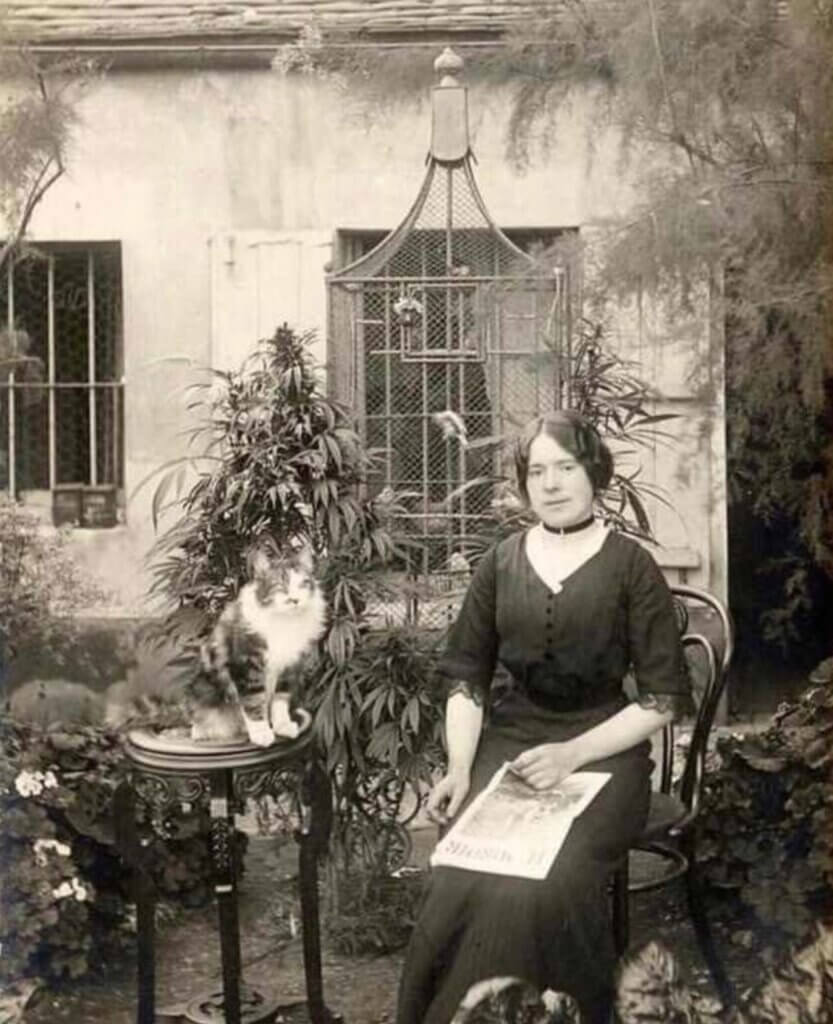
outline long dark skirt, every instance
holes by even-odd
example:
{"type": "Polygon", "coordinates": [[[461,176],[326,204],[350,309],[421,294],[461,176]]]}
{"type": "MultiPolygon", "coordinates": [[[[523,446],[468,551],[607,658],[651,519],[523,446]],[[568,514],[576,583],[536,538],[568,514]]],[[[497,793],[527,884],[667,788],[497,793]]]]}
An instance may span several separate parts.
{"type": "MultiPolygon", "coordinates": [[[[449,1024],[463,996],[474,982],[495,976],[516,976],[544,988],[568,992],[578,1000],[585,1023],[594,1024],[608,1021],[615,961],[608,891],[609,878],[644,825],[648,811],[651,769],[650,744],[644,743],[619,755],[585,766],[586,770],[610,771],[612,777],[572,827],[546,879],[530,880],[446,867],[432,869],[421,910],[409,946],[399,992],[397,1024],[449,1024]]],[[[560,715],[533,704],[521,693],[512,694],[494,712],[477,751],[467,803],[482,790],[501,765],[532,745],[569,739],[616,713],[621,704],[560,715]]]]}

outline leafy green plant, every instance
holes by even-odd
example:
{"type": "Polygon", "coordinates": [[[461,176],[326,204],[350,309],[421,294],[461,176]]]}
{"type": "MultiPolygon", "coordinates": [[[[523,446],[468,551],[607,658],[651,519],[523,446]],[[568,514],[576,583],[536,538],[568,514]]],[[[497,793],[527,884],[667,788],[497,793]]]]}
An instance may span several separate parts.
{"type": "Polygon", "coordinates": [[[78,634],[78,625],[72,614],[102,598],[101,590],[80,572],[70,550],[68,533],[63,530],[45,530],[36,513],[17,502],[0,497],[0,680],[4,664],[8,663],[24,648],[45,647],[57,654],[68,651],[78,634]]]}
{"type": "Polygon", "coordinates": [[[442,684],[436,672],[436,638],[405,625],[365,633],[353,656],[343,664],[326,667],[311,688],[328,768],[335,781],[334,851],[344,871],[375,869],[377,874],[403,865],[407,857],[408,838],[398,822],[414,813],[443,760],[442,728],[443,702],[442,684]]]}
{"type": "MultiPolygon", "coordinates": [[[[657,443],[673,443],[663,427],[677,415],[652,411],[653,390],[639,377],[639,367],[614,351],[605,340],[605,323],[584,317],[578,323],[570,353],[560,356],[548,352],[534,358],[549,362],[558,359],[560,363],[559,379],[563,382],[560,400],[562,405],[579,413],[596,426],[604,440],[614,448],[618,465],[624,459],[636,462],[636,467],[628,470],[616,468],[608,488],[595,501],[600,514],[615,529],[652,541],[654,537],[645,499],[652,498],[668,505],[668,499],[662,489],[641,479],[641,469],[638,463],[639,452],[657,443]]],[[[518,496],[513,474],[478,478],[466,484],[446,502],[450,505],[462,491],[491,482],[496,496],[491,505],[494,515],[494,523],[462,545],[468,553],[478,554],[498,536],[504,536],[533,522],[533,516],[518,496]]],[[[504,445],[510,438],[477,439],[480,444],[504,445]]]]}
{"type": "Polygon", "coordinates": [[[369,567],[391,554],[392,540],[382,527],[372,503],[361,499],[359,489],[373,458],[362,446],[345,409],[324,396],[308,350],[314,335],[299,335],[284,325],[259,346],[239,371],[208,371],[207,379],[193,386],[195,396],[190,406],[199,420],[189,444],[202,449],[196,456],[186,455],[167,464],[154,474],[158,478],[152,505],[155,526],[164,512],[175,511],[175,522],[162,533],[152,553],[153,593],[164,602],[163,632],[179,639],[205,635],[222,608],[235,596],[245,578],[245,549],[260,536],[268,533],[281,547],[297,540],[307,541],[324,562],[332,618],[324,645],[335,662],[343,661],[353,647],[365,596],[348,567],[369,567]],[[197,478],[188,487],[189,472],[197,478]]]}
{"type": "Polygon", "coordinates": [[[368,602],[386,599],[379,571],[397,547],[382,509],[362,496],[363,485],[374,464],[373,453],[365,450],[345,408],[326,398],[308,352],[313,335],[299,335],[283,325],[235,372],[211,372],[209,381],[198,386],[194,407],[202,419],[192,438],[203,449],[198,457],[184,457],[164,467],[153,495],[154,517],[175,510],[176,520],[161,536],[154,553],[153,591],[167,606],[159,629],[188,651],[210,630],[216,617],[244,582],[244,549],[257,537],[267,533],[282,547],[301,539],[312,545],[329,608],[329,619],[317,664],[305,674],[303,702],[314,714],[314,729],[336,788],[335,845],[348,848],[357,829],[367,835],[398,810],[394,805],[366,813],[362,794],[371,789],[379,772],[395,772],[405,785],[414,789],[429,776],[439,756],[439,714],[431,683],[430,659],[414,637],[401,632],[371,633],[368,626],[368,602]],[[196,481],[187,486],[187,472],[196,473],[196,481]]]}
{"type": "Polygon", "coordinates": [[[328,936],[335,950],[345,955],[383,955],[403,949],[410,937],[424,893],[424,879],[419,872],[394,874],[365,869],[337,879],[339,889],[337,903],[339,913],[326,916],[326,925],[328,936]]]}
{"type": "MultiPolygon", "coordinates": [[[[521,168],[556,151],[564,124],[582,118],[589,161],[618,145],[616,169],[634,200],[585,237],[582,286],[586,309],[617,302],[659,300],[669,312],[667,339],[673,341],[677,319],[687,318],[707,287],[714,329],[725,332],[728,496],[742,538],[747,515],[764,537],[752,550],[769,572],[748,583],[765,591],[759,612],[768,635],[801,651],[827,623],[805,613],[816,586],[829,603],[833,570],[833,420],[830,413],[833,384],[831,224],[833,208],[829,111],[833,105],[833,18],[829,2],[802,0],[773,5],[773,0],[624,0],[614,3],[570,0],[564,3],[536,5],[490,45],[466,52],[466,79],[510,97],[507,156],[521,168]]],[[[311,24],[294,41],[278,49],[274,66],[286,73],[318,74],[348,87],[376,119],[424,96],[430,68],[420,48],[354,47],[311,24]]],[[[710,404],[723,367],[704,362],[700,369],[701,396],[710,404]]]]}
{"type": "MultiPolygon", "coordinates": [[[[711,309],[725,309],[726,395],[729,500],[739,513],[750,516],[772,541],[755,546],[756,561],[769,563],[771,583],[764,623],[771,635],[804,643],[813,640],[812,622],[796,597],[797,587],[811,595],[812,572],[833,577],[833,519],[830,502],[833,459],[831,308],[833,271],[827,226],[833,216],[829,111],[833,98],[833,20],[829,3],[800,0],[774,8],[770,0],[627,0],[613,5],[571,0],[511,29],[490,67],[514,93],[509,145],[520,164],[530,160],[539,140],[550,147],[557,136],[559,114],[575,99],[583,105],[589,154],[605,135],[621,142],[621,170],[633,185],[634,202],[588,242],[595,273],[585,275],[585,297],[592,301],[661,299],[673,320],[687,315],[704,283],[711,289],[711,309]]],[[[702,366],[705,395],[720,378],[719,367],[702,366]]]]}
{"type": "MultiPolygon", "coordinates": [[[[122,781],[125,763],[120,737],[99,728],[56,724],[48,730],[35,729],[5,718],[0,725],[0,816],[4,824],[0,837],[0,916],[3,954],[0,969],[3,982],[34,975],[49,981],[78,977],[94,969],[105,949],[108,958],[130,947],[136,918],[131,909],[129,877],[114,840],[112,800],[116,787],[122,781]]],[[[154,844],[153,879],[160,896],[178,904],[193,905],[210,897],[206,808],[186,812],[172,809],[166,822],[154,822],[141,815],[139,823],[154,844]]]]}
{"type": "Polygon", "coordinates": [[[833,909],[833,805],[830,798],[833,764],[830,740],[833,729],[833,688],[818,686],[807,689],[797,700],[780,706],[767,730],[723,737],[717,741],[720,767],[708,775],[698,851],[706,879],[715,886],[735,893],[755,925],[754,931],[774,943],[806,937],[817,916],[833,909]]]}
{"type": "MultiPolygon", "coordinates": [[[[617,459],[638,457],[640,450],[645,450],[658,443],[672,443],[664,429],[664,425],[677,418],[676,414],[653,412],[650,406],[655,394],[640,376],[638,365],[623,358],[606,343],[604,322],[583,317],[579,323],[569,360],[562,376],[570,381],[569,406],[596,426],[605,441],[614,445],[617,459]]],[[[668,499],[658,487],[640,479],[641,470],[638,466],[628,472],[617,468],[609,486],[599,498],[601,513],[619,530],[653,540],[652,528],[644,503],[647,496],[668,504],[668,499]]]]}
{"type": "Polygon", "coordinates": [[[68,153],[77,119],[76,107],[83,89],[94,77],[96,69],[92,61],[72,55],[60,57],[53,61],[40,56],[8,25],[6,11],[0,12],[0,76],[10,85],[9,94],[0,114],[0,135],[4,140],[0,158],[0,212],[4,225],[4,237],[0,247],[0,272],[5,273],[8,261],[19,251],[33,215],[44,196],[66,171],[68,153]]]}

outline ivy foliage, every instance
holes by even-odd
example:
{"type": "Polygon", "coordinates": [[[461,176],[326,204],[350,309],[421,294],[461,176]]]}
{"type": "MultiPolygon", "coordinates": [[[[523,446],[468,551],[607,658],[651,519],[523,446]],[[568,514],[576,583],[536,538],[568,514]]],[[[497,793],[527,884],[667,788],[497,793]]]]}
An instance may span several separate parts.
{"type": "Polygon", "coordinates": [[[764,0],[624,0],[616,5],[574,0],[509,33],[504,60],[495,58],[514,94],[510,147],[518,161],[532,159],[536,137],[557,147],[557,116],[567,102],[579,96],[591,111],[587,127],[590,147],[606,129],[619,137],[623,162],[635,187],[636,203],[594,240],[592,261],[598,272],[588,282],[589,296],[599,302],[653,294],[684,314],[700,281],[709,280],[725,295],[730,501],[745,506],[765,525],[787,525],[773,563],[786,587],[781,609],[771,608],[764,624],[785,639],[801,607],[796,595],[811,565],[833,576],[833,327],[833,252],[829,243],[833,215],[833,134],[829,114],[833,100],[833,5],[827,0],[796,0],[786,5],[764,0]]]}
{"type": "Polygon", "coordinates": [[[724,890],[734,892],[751,917],[754,933],[773,945],[808,937],[815,921],[833,909],[833,687],[811,686],[795,701],[780,706],[767,729],[718,739],[719,768],[707,776],[698,855],[708,882],[724,890]]]}

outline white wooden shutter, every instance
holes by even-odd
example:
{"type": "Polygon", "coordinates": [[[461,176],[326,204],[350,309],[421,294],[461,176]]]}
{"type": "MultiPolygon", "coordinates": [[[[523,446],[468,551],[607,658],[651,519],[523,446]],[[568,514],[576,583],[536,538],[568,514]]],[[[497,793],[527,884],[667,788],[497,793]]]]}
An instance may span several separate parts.
{"type": "Polygon", "coordinates": [[[292,231],[220,231],[211,237],[211,366],[222,369],[236,369],[261,339],[272,335],[283,321],[299,331],[315,330],[318,336],[313,355],[323,366],[325,355],[326,306],[325,269],[331,258],[332,232],[317,230],[292,231]]]}

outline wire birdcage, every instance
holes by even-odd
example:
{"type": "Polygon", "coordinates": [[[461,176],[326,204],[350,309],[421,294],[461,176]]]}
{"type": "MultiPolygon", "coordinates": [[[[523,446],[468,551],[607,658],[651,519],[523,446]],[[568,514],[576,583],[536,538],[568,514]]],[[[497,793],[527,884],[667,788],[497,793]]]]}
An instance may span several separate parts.
{"type": "Polygon", "coordinates": [[[517,246],[493,223],[477,187],[465,127],[451,156],[437,137],[437,92],[463,88],[447,77],[435,90],[434,139],[424,182],[405,220],[368,253],[329,277],[330,363],[335,390],[355,411],[366,445],[380,451],[382,469],[373,484],[375,494],[386,491],[397,499],[400,522],[421,543],[418,570],[424,590],[444,593],[465,555],[468,542],[494,526],[495,483],[507,470],[504,440],[536,414],[562,405],[561,369],[569,355],[568,266],[543,266],[517,246]]]}

